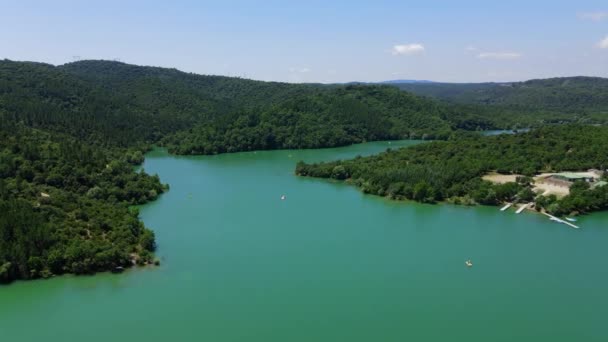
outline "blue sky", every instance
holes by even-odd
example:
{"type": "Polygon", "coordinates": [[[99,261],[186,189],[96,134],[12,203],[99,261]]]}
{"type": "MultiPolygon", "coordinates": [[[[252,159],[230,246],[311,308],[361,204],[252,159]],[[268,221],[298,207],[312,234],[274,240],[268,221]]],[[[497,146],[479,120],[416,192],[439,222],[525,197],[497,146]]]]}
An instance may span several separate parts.
{"type": "Polygon", "coordinates": [[[40,61],[55,64],[70,62],[76,55],[83,59],[119,59],[128,63],[169,67],[202,74],[219,74],[265,80],[296,82],[325,82],[374,81],[394,79],[421,79],[455,82],[510,81],[559,76],[585,75],[608,77],[608,1],[543,1],[499,1],[477,0],[443,1],[319,1],[315,0],[295,1],[112,1],[54,1],[0,0],[0,58],[40,61]]]}

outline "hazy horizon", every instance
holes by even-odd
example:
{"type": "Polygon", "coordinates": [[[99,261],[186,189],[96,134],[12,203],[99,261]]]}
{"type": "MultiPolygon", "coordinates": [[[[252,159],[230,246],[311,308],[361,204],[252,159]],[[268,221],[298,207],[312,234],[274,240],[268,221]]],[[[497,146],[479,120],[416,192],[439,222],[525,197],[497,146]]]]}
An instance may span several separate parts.
{"type": "Polygon", "coordinates": [[[471,82],[452,82],[439,80],[421,79],[414,79],[400,78],[371,81],[365,81],[355,80],[340,82],[296,82],[275,80],[263,80],[235,75],[209,74],[186,71],[174,67],[166,66],[147,65],[130,63],[121,60],[97,59],[81,59],[64,63],[58,64],[32,60],[18,60],[8,59],[4,59],[12,62],[39,63],[47,64],[55,66],[55,67],[78,62],[95,61],[116,62],[128,65],[157,68],[174,69],[180,72],[202,76],[208,76],[229,77],[240,78],[254,81],[271,82],[302,84],[322,84],[326,85],[337,84],[360,83],[363,84],[368,83],[372,84],[377,83],[397,83],[401,82],[403,83],[452,84],[467,84],[490,83],[513,83],[556,78],[584,77],[593,78],[608,78],[608,76],[571,75],[567,76],[552,76],[541,78],[536,78],[508,81],[495,80],[491,81],[471,82]]]}
{"type": "Polygon", "coordinates": [[[608,5],[601,1],[585,0],[567,4],[541,0],[532,4],[519,0],[505,4],[489,3],[478,0],[466,0],[456,4],[443,1],[413,2],[382,1],[373,3],[362,1],[340,1],[329,4],[318,0],[295,4],[271,1],[261,4],[250,1],[205,2],[181,1],[169,4],[138,1],[123,3],[116,1],[92,4],[65,0],[51,3],[32,1],[4,4],[0,19],[0,29],[11,34],[0,37],[0,59],[42,62],[57,65],[80,59],[118,60],[131,64],[173,68],[198,74],[232,76],[258,80],[305,83],[377,82],[400,79],[456,83],[509,82],[543,78],[575,76],[608,77],[608,5]]]}

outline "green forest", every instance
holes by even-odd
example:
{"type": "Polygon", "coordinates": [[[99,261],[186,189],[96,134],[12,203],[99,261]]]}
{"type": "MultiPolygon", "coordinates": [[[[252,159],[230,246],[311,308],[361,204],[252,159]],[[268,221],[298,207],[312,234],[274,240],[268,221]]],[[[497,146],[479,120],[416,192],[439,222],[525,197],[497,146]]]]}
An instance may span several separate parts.
{"type": "Polygon", "coordinates": [[[606,123],[608,111],[608,79],[595,77],[563,77],[559,78],[532,80],[521,82],[499,83],[398,83],[394,85],[400,89],[419,95],[442,100],[448,103],[487,106],[498,112],[525,114],[530,119],[528,127],[536,126],[548,123],[606,123]]]}
{"type": "Polygon", "coordinates": [[[52,130],[106,146],[130,147],[136,144],[154,143],[165,146],[174,154],[208,154],[265,149],[333,147],[365,141],[388,139],[445,139],[455,130],[481,130],[535,127],[549,123],[576,122],[580,123],[603,122],[608,116],[608,111],[597,111],[608,106],[604,93],[591,87],[585,98],[589,101],[575,101],[584,87],[574,88],[570,108],[578,114],[558,112],[556,108],[519,101],[528,110],[466,101],[451,103],[420,97],[388,85],[330,85],[265,82],[236,78],[190,74],[173,69],[137,66],[107,61],[82,61],[59,66],[27,62],[6,61],[0,61],[0,108],[6,118],[34,127],[52,130]]]}
{"type": "Polygon", "coordinates": [[[139,221],[137,211],[128,207],[153,200],[165,190],[158,177],[134,171],[134,165],[143,162],[143,153],[135,150],[107,149],[87,144],[65,135],[52,134],[18,124],[3,122],[0,131],[0,234],[0,282],[6,282],[16,279],[30,279],[66,273],[85,274],[131,266],[133,262],[143,264],[153,262],[153,252],[155,248],[154,234],[139,221]]]}
{"type": "MultiPolygon", "coordinates": [[[[481,203],[488,203],[506,196],[475,178],[484,168],[513,169],[526,165],[525,172],[543,168],[516,155],[503,157],[504,164],[484,162],[467,155],[471,162],[466,165],[453,159],[448,163],[423,156],[425,150],[445,157],[446,150],[460,156],[451,146],[469,147],[480,141],[502,143],[503,137],[482,139],[470,131],[535,127],[551,123],[601,123],[607,117],[605,92],[583,86],[573,88],[567,108],[580,114],[565,113],[542,103],[527,110],[475,101],[451,102],[418,96],[390,85],[355,85],[290,84],[186,73],[174,69],[138,66],[108,61],[83,61],[57,66],[41,63],[0,60],[0,264],[0,282],[45,277],[66,273],[91,273],[153,262],[154,234],[142,224],[133,206],[153,200],[168,189],[158,178],[136,170],[143,161],[145,152],[153,145],[163,146],[174,154],[208,154],[269,149],[333,147],[368,141],[391,139],[442,140],[412,150],[422,153],[405,169],[393,170],[387,166],[397,160],[381,165],[388,174],[381,176],[362,167],[371,159],[335,164],[327,175],[327,165],[298,165],[300,174],[356,179],[367,192],[433,201],[472,194],[471,189],[499,192],[482,201],[479,194],[473,197],[481,203]],[[423,172],[439,176],[422,183],[392,182],[400,178],[423,179],[423,172]]],[[[581,155],[580,166],[596,163],[598,156],[581,155]]],[[[566,160],[555,159],[551,167],[566,168],[566,160]]],[[[401,151],[394,151],[375,158],[385,158],[407,154],[401,151]]],[[[502,192],[523,191],[525,184],[502,192]]],[[[555,201],[547,199],[547,206],[556,207],[555,201]]],[[[580,190],[585,196],[593,191],[580,190]]],[[[560,208],[567,208],[563,199],[560,208]]]]}
{"type": "Polygon", "coordinates": [[[297,163],[296,175],[344,180],[359,187],[366,193],[398,199],[406,199],[429,203],[444,201],[460,204],[482,204],[493,205],[506,201],[530,201],[536,198],[539,206],[557,215],[569,214],[575,212],[584,213],[608,208],[608,186],[592,188],[587,183],[573,184],[570,195],[558,200],[553,196],[544,197],[535,195],[530,188],[531,176],[541,172],[552,172],[574,170],[600,169],[605,170],[608,165],[608,127],[601,127],[577,125],[546,126],[526,133],[508,135],[486,136],[470,133],[455,134],[449,141],[431,142],[397,150],[389,150],[379,155],[348,160],[314,164],[297,163]],[[495,184],[482,180],[481,176],[490,172],[524,175],[516,182],[503,184],[495,184]]]}

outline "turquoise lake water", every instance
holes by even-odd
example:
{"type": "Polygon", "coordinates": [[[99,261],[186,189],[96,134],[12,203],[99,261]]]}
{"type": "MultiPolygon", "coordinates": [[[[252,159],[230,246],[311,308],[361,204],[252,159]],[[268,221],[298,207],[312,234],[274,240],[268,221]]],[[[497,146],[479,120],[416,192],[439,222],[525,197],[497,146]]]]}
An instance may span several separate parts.
{"type": "Polygon", "coordinates": [[[363,194],[353,187],[332,181],[295,177],[293,172],[296,162],[340,159],[380,152],[389,147],[405,146],[413,142],[377,142],[336,149],[257,152],[195,157],[176,157],[159,150],[148,154],[144,167],[148,173],[157,173],[172,189],[156,201],[141,208],[141,218],[156,234],[162,266],[131,270],[120,275],[106,274],[84,277],[67,276],[0,287],[0,341],[333,341],[551,341],[608,341],[608,212],[579,218],[580,231],[552,222],[540,215],[499,211],[496,207],[466,207],[396,202],[363,194]],[[465,267],[464,260],[473,259],[473,268],[465,267]]]}

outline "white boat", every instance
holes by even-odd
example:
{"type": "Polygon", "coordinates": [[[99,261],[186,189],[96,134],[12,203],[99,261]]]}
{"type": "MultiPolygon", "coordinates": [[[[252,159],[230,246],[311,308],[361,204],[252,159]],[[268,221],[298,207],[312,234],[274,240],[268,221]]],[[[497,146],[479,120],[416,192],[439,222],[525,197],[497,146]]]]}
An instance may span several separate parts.
{"type": "Polygon", "coordinates": [[[472,261],[471,260],[467,260],[466,259],[465,264],[467,267],[472,267],[473,265],[472,261]]]}
{"type": "Polygon", "coordinates": [[[283,194],[281,197],[281,200],[285,200],[286,198],[285,194],[284,196],[283,194]]]}
{"type": "Polygon", "coordinates": [[[574,218],[565,217],[566,220],[571,222],[575,222],[578,221],[574,218]]]}

